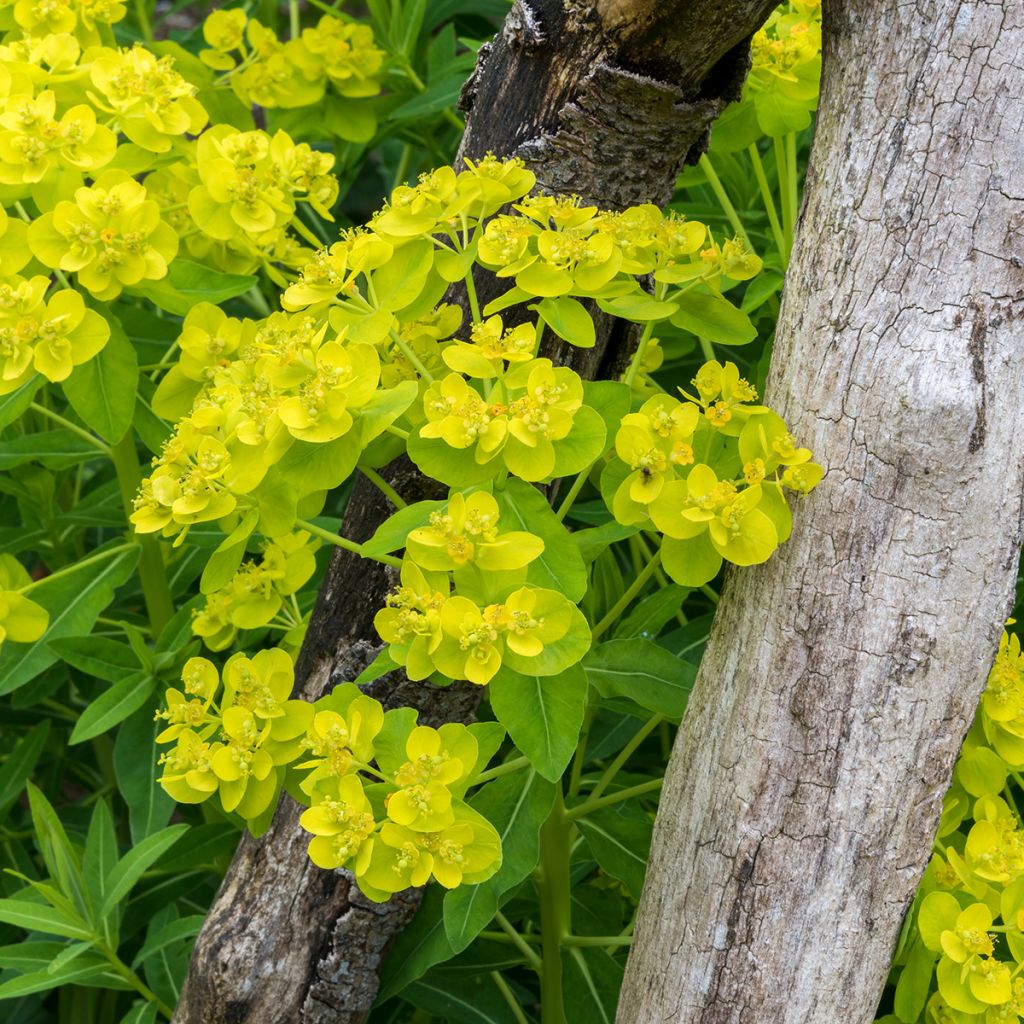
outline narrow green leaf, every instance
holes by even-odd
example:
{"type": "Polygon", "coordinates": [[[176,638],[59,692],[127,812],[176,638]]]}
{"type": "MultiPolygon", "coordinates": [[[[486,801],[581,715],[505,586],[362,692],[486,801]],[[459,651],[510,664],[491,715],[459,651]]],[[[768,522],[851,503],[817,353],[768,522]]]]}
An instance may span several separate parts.
{"type": "Polygon", "coordinates": [[[399,933],[384,962],[380,977],[381,984],[377,1001],[378,1005],[402,991],[407,985],[421,977],[433,966],[451,958],[455,952],[447,938],[442,918],[443,895],[439,886],[428,886],[419,909],[411,922],[399,933]]]}
{"type": "Polygon", "coordinates": [[[683,600],[689,592],[687,588],[676,585],[668,585],[659,589],[648,595],[635,605],[628,615],[617,624],[614,633],[614,639],[624,639],[638,637],[655,638],[679,610],[683,600]]]}
{"type": "Polygon", "coordinates": [[[681,719],[696,676],[696,666],[677,657],[649,639],[637,637],[629,639],[617,639],[596,646],[585,656],[582,663],[589,681],[602,696],[608,698],[625,697],[647,710],[675,721],[681,719]]]}
{"type": "Polygon", "coordinates": [[[114,746],[114,769],[119,789],[129,808],[129,822],[133,842],[138,843],[165,825],[173,812],[174,802],[156,781],[159,771],[157,764],[158,753],[154,739],[161,725],[153,720],[153,705],[146,705],[130,717],[119,727],[114,746]]]}
{"type": "Polygon", "coordinates": [[[92,906],[99,907],[103,905],[106,895],[106,881],[118,859],[118,846],[113,820],[107,800],[102,797],[95,805],[91,819],[84,852],[82,868],[86,887],[92,906]]]}
{"type": "Polygon", "coordinates": [[[101,694],[88,705],[76,723],[68,742],[72,745],[86,741],[114,727],[147,703],[156,685],[156,679],[144,672],[138,673],[117,683],[101,694]]]}
{"type": "Polygon", "coordinates": [[[103,636],[59,637],[48,645],[59,656],[60,660],[91,676],[111,682],[121,681],[127,676],[138,672],[141,666],[137,657],[130,646],[103,636]]]}
{"type": "Polygon", "coordinates": [[[134,969],[158,952],[168,946],[191,938],[198,934],[206,917],[202,914],[189,916],[172,921],[147,938],[143,946],[136,955],[131,965],[134,969]]]}
{"type": "Polygon", "coordinates": [[[258,281],[255,276],[224,273],[179,257],[171,263],[167,276],[159,281],[148,281],[133,289],[148,298],[161,309],[179,316],[185,316],[193,306],[202,301],[218,304],[249,291],[258,281]]]}
{"type": "Polygon", "coordinates": [[[53,907],[16,898],[0,899],[0,921],[30,931],[37,931],[79,940],[94,938],[93,933],[85,921],[53,907]]]}
{"type": "Polygon", "coordinates": [[[62,469],[101,455],[97,447],[70,430],[64,428],[27,434],[5,440],[0,448],[0,471],[6,471],[29,462],[36,462],[50,469],[62,469]]]}
{"type": "Polygon", "coordinates": [[[112,972],[109,965],[91,960],[87,962],[75,961],[56,972],[42,971],[22,975],[0,985],[0,1000],[19,998],[30,994],[68,985],[79,984],[86,980],[112,972]]]}
{"type": "Polygon", "coordinates": [[[0,428],[5,427],[19,418],[32,402],[38,389],[42,386],[44,379],[41,374],[36,373],[27,381],[14,391],[0,396],[0,428]]]}
{"type": "Polygon", "coordinates": [[[614,1024],[617,1003],[623,976],[623,968],[607,951],[597,948],[570,948],[562,955],[563,977],[563,997],[573,1019],[585,1020],[590,1024],[614,1024]]]}
{"type": "Polygon", "coordinates": [[[578,819],[577,823],[587,842],[594,857],[605,872],[623,882],[635,899],[640,899],[651,841],[652,822],[647,813],[623,803],[603,808],[578,819]]]}
{"type": "Polygon", "coordinates": [[[709,292],[688,291],[676,296],[679,308],[670,318],[672,324],[718,344],[729,345],[743,345],[755,339],[757,332],[748,315],[739,309],[723,296],[709,292]]]}
{"type": "Polygon", "coordinates": [[[54,809],[41,790],[29,782],[27,788],[30,809],[37,845],[48,870],[50,879],[83,919],[88,920],[90,909],[79,859],[54,809]]]}
{"type": "Polygon", "coordinates": [[[44,720],[34,726],[14,747],[0,768],[0,821],[23,791],[44,748],[49,731],[49,720],[44,720]]]}
{"type": "Polygon", "coordinates": [[[168,827],[144,839],[132,848],[117,864],[108,876],[106,884],[106,897],[100,911],[100,916],[105,917],[130,891],[148,868],[188,830],[188,825],[182,824],[168,827]]]}

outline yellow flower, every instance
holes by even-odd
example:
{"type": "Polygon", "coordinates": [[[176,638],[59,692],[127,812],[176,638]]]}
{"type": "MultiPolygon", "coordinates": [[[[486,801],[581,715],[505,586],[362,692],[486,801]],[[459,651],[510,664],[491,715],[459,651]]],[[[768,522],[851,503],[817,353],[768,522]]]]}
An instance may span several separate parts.
{"type": "Polygon", "coordinates": [[[334,869],[351,865],[357,875],[364,872],[370,850],[370,839],[376,826],[370,803],[357,776],[347,775],[323,784],[313,805],[300,816],[300,825],[314,836],[308,847],[308,854],[313,863],[324,869],[334,869]]]}
{"type": "Polygon", "coordinates": [[[6,640],[22,643],[30,643],[39,639],[47,629],[49,616],[45,609],[19,592],[31,584],[31,577],[14,555],[0,554],[0,649],[6,640]]]}

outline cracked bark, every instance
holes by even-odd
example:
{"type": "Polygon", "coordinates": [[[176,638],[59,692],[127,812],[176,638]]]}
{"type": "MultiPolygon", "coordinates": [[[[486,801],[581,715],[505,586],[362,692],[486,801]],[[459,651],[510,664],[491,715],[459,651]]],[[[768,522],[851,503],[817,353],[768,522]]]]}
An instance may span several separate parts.
{"type": "Polygon", "coordinates": [[[1024,8],[1017,2],[831,0],[826,7],[824,92],[796,251],[786,286],[767,396],[829,470],[821,487],[800,506],[793,538],[766,566],[731,574],[665,781],[649,870],[617,1017],[618,1024],[865,1024],[873,1019],[900,925],[928,857],[952,767],[992,661],[1002,621],[1010,609],[1021,539],[1024,484],[1024,198],[1019,171],[1024,153],[1024,8]]]}
{"type": "MultiPolygon", "coordinates": [[[[739,90],[748,65],[748,39],[773,7],[774,0],[541,0],[528,4],[518,0],[494,42],[485,48],[460,101],[468,122],[459,156],[482,157],[487,151],[523,157],[548,191],[579,194],[587,201],[614,209],[641,202],[667,202],[683,160],[698,158],[712,121],[739,90]]],[[[297,804],[285,796],[268,831],[259,841],[244,837],[198,938],[174,1020],[176,1024],[353,1024],[365,1020],[378,988],[377,970],[392,938],[409,920],[420,902],[415,891],[377,907],[362,898],[345,872],[322,872],[307,860],[297,804]]],[[[297,693],[312,700],[362,670],[378,649],[372,619],[390,585],[385,570],[335,550],[297,666],[297,693]]],[[[410,682],[397,673],[374,683],[370,690],[388,706],[415,705],[426,723],[472,719],[477,693],[462,685],[441,690],[410,682]]],[[[546,352],[589,377],[614,374],[627,353],[629,338],[604,317],[595,348],[546,352]]],[[[341,532],[359,542],[367,537],[393,509],[363,480],[356,484],[341,532]]],[[[430,485],[402,458],[386,474],[407,501],[429,494],[430,485]]]]}

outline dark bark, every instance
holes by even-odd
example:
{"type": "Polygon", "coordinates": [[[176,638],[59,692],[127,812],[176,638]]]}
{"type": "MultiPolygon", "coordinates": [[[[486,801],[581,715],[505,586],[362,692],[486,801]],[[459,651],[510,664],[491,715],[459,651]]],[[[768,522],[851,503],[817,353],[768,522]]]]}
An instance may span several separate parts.
{"type": "MultiPolygon", "coordinates": [[[[518,0],[494,42],[485,48],[461,99],[468,125],[459,156],[518,155],[536,172],[540,189],[578,195],[607,209],[668,200],[683,162],[700,156],[713,120],[739,92],[748,66],[748,39],[774,6],[773,0],[704,0],[697,2],[642,0],[542,0],[529,5],[518,0]]],[[[174,1021],[180,1024],[356,1024],[365,1019],[377,991],[377,969],[391,939],[411,919],[420,895],[407,893],[378,908],[362,898],[345,872],[325,873],[308,862],[296,804],[284,796],[269,831],[258,841],[244,838],[200,933],[174,1021]]],[[[391,583],[385,569],[335,550],[297,667],[297,693],[312,700],[361,672],[380,647],[371,621],[391,583]]],[[[427,724],[471,719],[480,692],[466,683],[443,689],[411,683],[396,673],[375,682],[368,690],[387,706],[416,706],[427,724]]],[[[617,375],[628,353],[628,337],[607,318],[600,318],[595,348],[546,352],[588,377],[617,375]]],[[[363,541],[393,509],[370,485],[358,481],[341,532],[363,541]]],[[[428,495],[432,487],[402,458],[386,474],[407,501],[428,495]]]]}

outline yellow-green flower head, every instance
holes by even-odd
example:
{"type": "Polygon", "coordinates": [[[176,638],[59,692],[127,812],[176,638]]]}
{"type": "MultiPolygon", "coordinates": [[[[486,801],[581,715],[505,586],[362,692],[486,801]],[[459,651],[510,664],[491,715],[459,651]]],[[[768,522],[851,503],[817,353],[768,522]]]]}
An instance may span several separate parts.
{"type": "Polygon", "coordinates": [[[9,216],[6,211],[0,209],[0,278],[8,278],[20,273],[33,257],[27,242],[27,226],[24,221],[9,216]]]}
{"type": "Polygon", "coordinates": [[[327,870],[350,866],[357,875],[366,870],[370,852],[370,840],[376,827],[371,805],[364,792],[360,779],[354,775],[347,775],[324,782],[318,791],[315,803],[300,816],[300,825],[314,836],[308,847],[308,854],[314,864],[327,870]]]}
{"type": "Polygon", "coordinates": [[[97,298],[106,301],[117,297],[124,287],[166,277],[168,264],[177,252],[178,240],[172,229],[161,219],[158,205],[147,197],[145,188],[122,171],[110,170],[102,173],[92,186],[77,189],[74,202],[60,201],[52,212],[43,214],[28,227],[28,238],[33,254],[47,266],[77,273],[79,282],[97,298]]]}
{"type": "Polygon", "coordinates": [[[340,96],[352,98],[364,98],[378,95],[381,90],[380,80],[386,56],[385,52],[376,46],[372,29],[369,25],[324,15],[316,27],[302,30],[301,42],[328,78],[340,96]]]}
{"type": "Polygon", "coordinates": [[[294,668],[292,660],[286,652],[277,648],[260,650],[252,659],[240,652],[232,656],[223,667],[224,708],[238,707],[245,708],[259,719],[269,719],[281,717],[285,714],[284,705],[290,696],[294,683],[294,668]]]}
{"type": "Polygon", "coordinates": [[[400,185],[391,194],[389,202],[371,219],[370,226],[372,231],[386,238],[402,239],[420,235],[428,235],[441,228],[447,221],[470,205],[473,197],[463,195],[459,192],[457,175],[451,167],[444,167],[422,174],[415,186],[400,185]]]}
{"type": "MultiPolygon", "coordinates": [[[[230,76],[231,87],[244,104],[271,108],[293,108],[313,105],[324,96],[326,80],[316,60],[299,38],[282,42],[271,29],[252,18],[246,26],[246,35],[251,51],[247,52],[241,47],[245,60],[230,76]]],[[[207,51],[206,62],[227,70],[234,66],[232,58],[216,60],[216,56],[207,51]]]]}
{"type": "Polygon", "coordinates": [[[97,106],[116,117],[118,127],[131,141],[150,152],[163,153],[170,149],[172,140],[186,134],[197,135],[208,121],[207,112],[195,97],[196,88],[178,73],[171,56],[157,57],[139,44],[129,50],[115,51],[105,50],[91,63],[90,76],[98,95],[97,106]]]}
{"type": "Polygon", "coordinates": [[[446,575],[432,573],[428,576],[414,563],[408,559],[403,562],[400,587],[388,595],[386,607],[378,611],[374,619],[374,627],[383,640],[389,644],[392,657],[405,668],[411,680],[425,679],[436,670],[431,657],[442,642],[441,613],[449,597],[450,584],[446,575]]]}
{"type": "Polygon", "coordinates": [[[296,439],[322,443],[345,435],[353,425],[353,418],[350,409],[360,409],[372,398],[380,380],[380,362],[376,351],[371,345],[355,344],[346,348],[334,341],[320,345],[307,368],[310,373],[298,387],[298,394],[285,399],[277,410],[281,421],[296,439]]]}
{"type": "Polygon", "coordinates": [[[0,649],[6,640],[21,643],[30,643],[39,639],[47,629],[49,618],[48,611],[19,592],[32,583],[28,572],[13,555],[0,554],[0,649]]]}
{"type": "Polygon", "coordinates": [[[219,686],[219,676],[215,666],[206,659],[193,657],[187,661],[182,672],[184,692],[175,688],[169,688],[165,693],[166,709],[157,712],[156,718],[168,721],[167,727],[157,735],[156,742],[161,743],[173,742],[186,732],[194,733],[203,739],[209,739],[220,723],[219,715],[211,713],[211,706],[219,686]]]}
{"type": "Polygon", "coordinates": [[[461,884],[476,884],[496,873],[501,861],[500,839],[491,825],[464,805],[459,805],[455,810],[456,822],[436,832],[417,832],[391,822],[384,823],[357,878],[362,890],[369,898],[384,901],[392,893],[414,886],[423,885],[432,877],[446,888],[454,888],[461,884]]]}
{"type": "Polygon", "coordinates": [[[212,651],[222,651],[233,645],[238,635],[238,628],[232,620],[233,606],[233,594],[226,588],[207,596],[204,606],[194,612],[191,625],[193,634],[200,637],[207,648],[212,651]]]}
{"type": "Polygon", "coordinates": [[[336,688],[330,695],[316,702],[301,745],[309,756],[296,766],[301,770],[311,769],[301,783],[301,789],[309,795],[322,788],[322,779],[335,779],[364,766],[375,757],[374,742],[384,723],[384,712],[379,702],[361,692],[350,683],[336,688]]]}
{"type": "MultiPolygon", "coordinates": [[[[203,37],[209,46],[223,54],[239,49],[242,45],[246,26],[248,19],[244,10],[238,8],[227,10],[213,10],[203,23],[202,31],[203,37]]],[[[209,51],[200,51],[200,58],[216,69],[225,70],[223,62],[213,63],[208,56],[209,51]]],[[[233,61],[226,68],[233,67],[233,61]]]]}
{"type": "Polygon", "coordinates": [[[536,177],[519,158],[501,159],[488,152],[482,160],[474,161],[469,158],[464,158],[467,169],[458,175],[458,186],[461,193],[478,195],[477,202],[470,208],[474,218],[481,219],[494,213],[502,207],[526,195],[536,183],[536,177]]]}
{"type": "Polygon", "coordinates": [[[107,164],[113,158],[117,144],[115,135],[110,129],[97,124],[94,109],[85,105],[74,106],[57,118],[56,94],[48,89],[37,96],[17,95],[10,98],[0,119],[0,183],[11,185],[30,184],[55,180],[62,170],[83,171],[93,173],[107,164]]]}
{"type": "Polygon", "coordinates": [[[262,745],[270,736],[270,722],[261,722],[249,709],[237,706],[224,711],[222,721],[222,743],[211,757],[212,770],[218,781],[218,793],[222,805],[229,813],[236,810],[243,818],[250,819],[262,814],[276,794],[278,781],[274,769],[273,757],[262,745]]]}
{"type": "Polygon", "coordinates": [[[620,483],[613,500],[613,513],[618,521],[625,523],[639,522],[646,517],[646,506],[659,495],[665,482],[675,478],[678,471],[694,463],[693,436],[698,424],[700,413],[698,406],[691,402],[682,403],[668,395],[657,395],[645,402],[639,412],[623,416],[615,441],[616,455],[633,471],[620,483]]]}
{"type": "Polygon", "coordinates": [[[313,209],[324,219],[334,221],[330,209],[338,199],[339,187],[337,178],[330,173],[335,163],[334,155],[313,149],[307,143],[294,144],[286,133],[278,132],[271,142],[271,155],[286,189],[289,193],[306,195],[313,209]]]}
{"type": "Polygon", "coordinates": [[[535,258],[528,253],[530,243],[539,233],[540,229],[536,222],[526,217],[503,214],[489,219],[479,240],[478,253],[480,262],[496,270],[499,277],[512,276],[535,258]]]}
{"type": "Polygon", "coordinates": [[[443,359],[449,368],[473,378],[492,379],[501,375],[504,363],[520,363],[529,361],[534,358],[536,346],[536,325],[530,321],[505,330],[501,315],[495,315],[482,322],[473,324],[471,328],[471,344],[458,341],[444,350],[443,359]]]}
{"type": "Polygon", "coordinates": [[[392,256],[394,249],[392,244],[362,229],[346,231],[341,240],[327,249],[320,249],[304,266],[299,281],[289,286],[282,299],[282,306],[287,310],[298,310],[317,303],[331,300],[351,288],[357,275],[381,266],[392,256]]]}
{"type": "Polygon", "coordinates": [[[175,747],[160,756],[159,763],[164,771],[158,781],[165,790],[176,802],[189,804],[202,802],[217,792],[219,781],[213,770],[212,758],[223,747],[220,742],[209,743],[191,730],[186,729],[178,735],[175,747]]]}
{"type": "Polygon", "coordinates": [[[538,537],[524,531],[499,532],[499,508],[493,496],[485,492],[475,492],[467,498],[459,493],[453,495],[446,510],[431,513],[429,525],[411,531],[406,542],[408,557],[426,570],[450,571],[471,563],[486,571],[502,571],[522,568],[538,557],[544,549],[544,542],[538,537]]]}
{"type": "Polygon", "coordinates": [[[666,217],[659,208],[652,204],[643,204],[618,212],[601,212],[596,219],[597,229],[609,235],[617,246],[622,257],[621,270],[632,275],[644,275],[652,272],[659,263],[658,243],[662,225],[666,217]]]}
{"type": "Polygon", "coordinates": [[[1024,766],[1024,659],[1018,634],[1003,631],[999,648],[982,700],[983,723],[986,734],[1001,756],[1015,767],[1024,766]]]}
{"type": "Polygon", "coordinates": [[[82,45],[96,45],[101,43],[101,36],[96,25],[110,26],[125,17],[126,7],[120,0],[14,0],[7,0],[4,6],[13,6],[15,20],[26,37],[33,38],[73,34],[82,45]]]}
{"type": "Polygon", "coordinates": [[[44,300],[49,278],[38,276],[27,281],[16,278],[0,286],[0,395],[15,390],[37,370],[54,382],[66,379],[75,367],[91,359],[104,347],[110,336],[109,325],[101,315],[87,308],[80,294],[70,290],[57,291],[44,300]]]}
{"type": "Polygon", "coordinates": [[[6,88],[4,76],[0,76],[0,93],[31,92],[31,83],[44,84],[50,71],[58,73],[74,70],[81,53],[81,47],[77,39],[68,32],[28,36],[17,39],[8,38],[0,42],[0,65],[9,71],[17,70],[17,77],[23,74],[25,78],[23,87],[6,88]]]}

